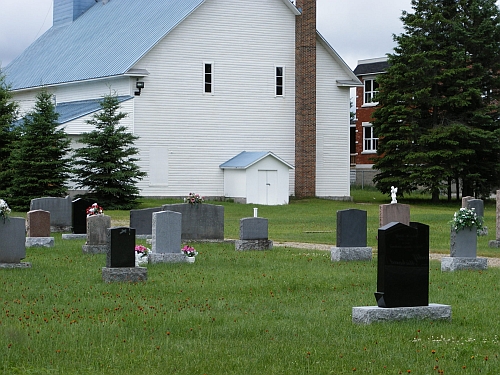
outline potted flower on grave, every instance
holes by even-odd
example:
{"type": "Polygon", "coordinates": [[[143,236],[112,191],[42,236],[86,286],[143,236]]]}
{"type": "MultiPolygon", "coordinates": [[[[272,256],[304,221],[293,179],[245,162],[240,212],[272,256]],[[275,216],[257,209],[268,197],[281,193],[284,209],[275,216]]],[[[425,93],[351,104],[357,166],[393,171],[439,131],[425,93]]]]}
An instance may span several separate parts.
{"type": "Polygon", "coordinates": [[[194,193],[189,193],[188,197],[184,198],[184,202],[194,205],[200,204],[204,202],[204,198],[198,194],[194,193]]]}
{"type": "Polygon", "coordinates": [[[181,250],[187,258],[187,261],[192,263],[193,262],[195,261],[195,256],[198,254],[196,250],[192,247],[188,245],[185,245],[181,250]]]}
{"type": "Polygon", "coordinates": [[[3,221],[4,224],[6,220],[7,218],[8,220],[8,216],[11,212],[11,210],[6,202],[2,199],[0,199],[0,219],[4,220],[3,221]]]}
{"type": "Polygon", "coordinates": [[[135,249],[136,266],[140,266],[148,263],[148,255],[150,251],[150,249],[142,245],[137,245],[136,244],[135,249]]]}
{"type": "Polygon", "coordinates": [[[460,208],[460,210],[454,213],[454,216],[450,223],[453,230],[457,232],[467,229],[471,231],[475,228],[477,234],[478,236],[483,228],[483,222],[482,218],[477,215],[474,208],[470,209],[464,208],[460,208]]]}
{"type": "Polygon", "coordinates": [[[96,215],[103,214],[103,208],[101,207],[96,203],[94,203],[94,204],[86,209],[87,217],[93,216],[96,215]]]}

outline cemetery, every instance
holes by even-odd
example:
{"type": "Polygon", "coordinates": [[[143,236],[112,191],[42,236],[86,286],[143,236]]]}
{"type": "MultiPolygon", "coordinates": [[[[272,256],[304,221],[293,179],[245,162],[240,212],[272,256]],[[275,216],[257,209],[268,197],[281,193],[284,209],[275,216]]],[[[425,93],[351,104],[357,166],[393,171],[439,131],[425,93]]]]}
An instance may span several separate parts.
{"type": "MultiPolygon", "coordinates": [[[[390,198],[372,191],[354,192],[353,203],[315,199],[292,201],[287,206],[264,206],[226,202],[206,202],[197,207],[168,200],[148,200],[136,211],[108,211],[85,217],[86,235],[63,240],[63,235],[76,234],[71,228],[60,233],[61,224],[52,225],[53,247],[26,246],[28,214],[12,212],[7,220],[9,233],[19,232],[6,257],[6,239],[0,222],[0,264],[12,265],[0,269],[1,292],[0,327],[0,373],[47,373],[112,374],[137,372],[152,374],[181,373],[225,374],[242,372],[252,374],[450,373],[455,374],[495,373],[500,366],[497,310],[499,266],[500,249],[489,244],[499,238],[494,230],[473,239],[474,249],[458,250],[450,222],[461,208],[470,209],[469,203],[453,202],[437,206],[406,198],[392,204],[390,198]],[[483,268],[459,266],[449,272],[440,263],[447,258],[465,258],[469,263],[482,258],[483,268]],[[184,219],[198,209],[208,209],[203,219],[184,219]],[[136,264],[138,250],[146,252],[146,264],[136,264]],[[193,221],[195,228],[185,228],[193,221]],[[97,246],[95,251],[85,247],[97,246]]],[[[498,227],[494,200],[473,208],[480,212],[485,227],[498,227]]],[[[31,210],[46,210],[42,204],[31,210]]]]}

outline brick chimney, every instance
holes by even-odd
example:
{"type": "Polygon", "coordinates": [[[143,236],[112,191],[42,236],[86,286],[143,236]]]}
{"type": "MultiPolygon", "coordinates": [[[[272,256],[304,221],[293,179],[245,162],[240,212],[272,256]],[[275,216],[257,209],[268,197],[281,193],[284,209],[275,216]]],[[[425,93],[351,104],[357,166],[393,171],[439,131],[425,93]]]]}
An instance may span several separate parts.
{"type": "Polygon", "coordinates": [[[56,27],[65,25],[70,23],[75,20],[91,7],[96,4],[96,0],[54,0],[53,7],[53,26],[56,27]]]}
{"type": "Polygon", "coordinates": [[[316,0],[296,0],[296,6],[302,14],[296,17],[296,48],[295,107],[295,196],[299,198],[316,196],[316,0]]]}

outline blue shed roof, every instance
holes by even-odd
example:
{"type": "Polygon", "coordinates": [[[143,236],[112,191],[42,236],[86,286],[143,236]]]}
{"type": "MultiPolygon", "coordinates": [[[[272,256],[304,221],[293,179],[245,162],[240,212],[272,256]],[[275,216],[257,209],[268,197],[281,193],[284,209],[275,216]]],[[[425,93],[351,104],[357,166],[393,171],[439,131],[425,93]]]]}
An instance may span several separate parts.
{"type": "MultiPolygon", "coordinates": [[[[56,106],[55,111],[59,114],[58,123],[61,124],[68,122],[81,117],[97,111],[101,109],[100,103],[104,99],[91,99],[89,100],[75,101],[71,102],[59,103],[56,106]]],[[[132,96],[118,96],[117,98],[119,103],[129,100],[133,98],[132,96]]]]}
{"type": "Polygon", "coordinates": [[[294,169],[293,166],[277,156],[273,153],[269,151],[251,152],[244,151],[239,154],[224,163],[219,166],[222,169],[246,169],[261,160],[268,156],[271,156],[286,165],[289,169],[294,169]]]}
{"type": "Polygon", "coordinates": [[[164,37],[206,0],[149,0],[145,1],[129,0],[114,0],[107,2],[98,2],[74,21],[62,26],[52,27],[2,70],[13,90],[85,80],[126,74],[129,69],[164,37]]]}

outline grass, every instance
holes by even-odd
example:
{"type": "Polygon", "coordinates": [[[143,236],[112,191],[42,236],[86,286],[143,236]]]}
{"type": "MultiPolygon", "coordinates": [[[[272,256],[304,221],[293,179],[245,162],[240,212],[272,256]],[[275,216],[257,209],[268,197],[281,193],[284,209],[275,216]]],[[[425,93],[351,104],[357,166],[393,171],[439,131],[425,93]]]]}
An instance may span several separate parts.
{"type": "MultiPolygon", "coordinates": [[[[195,264],[166,264],[148,265],[148,282],[104,284],[100,275],[106,256],[82,254],[83,240],[62,241],[60,234],[54,234],[56,245],[51,249],[29,248],[26,260],[34,266],[30,269],[0,269],[0,374],[222,374],[462,374],[497,374],[500,367],[498,282],[500,269],[494,268],[483,271],[440,272],[440,262],[430,261],[430,302],[452,305],[453,322],[427,321],[384,322],[366,326],[351,324],[352,306],[375,305],[376,262],[330,262],[329,252],[282,248],[264,252],[236,252],[231,244],[196,243],[198,254],[195,264]]],[[[334,243],[335,211],[350,206],[368,210],[370,238],[376,232],[371,226],[378,220],[378,205],[388,198],[368,202],[292,201],[290,205],[281,207],[259,206],[259,216],[269,218],[271,239],[292,241],[334,243]]],[[[435,249],[449,252],[449,221],[457,205],[435,206],[410,202],[413,220],[431,224],[431,232],[442,226],[448,240],[434,237],[435,249]]],[[[226,237],[236,238],[239,218],[253,215],[253,205],[224,204],[226,237]]],[[[127,214],[107,212],[116,220],[127,221],[127,214]]],[[[494,213],[494,206],[487,205],[486,214],[494,213]]],[[[495,222],[487,222],[491,232],[495,222]]]]}

